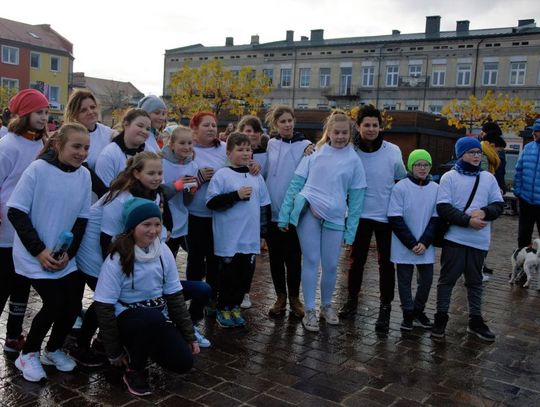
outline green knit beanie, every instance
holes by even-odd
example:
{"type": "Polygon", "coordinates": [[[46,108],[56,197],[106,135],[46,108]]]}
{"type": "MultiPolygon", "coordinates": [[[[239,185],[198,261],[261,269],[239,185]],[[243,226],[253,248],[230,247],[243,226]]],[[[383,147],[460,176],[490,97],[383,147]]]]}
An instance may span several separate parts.
{"type": "Polygon", "coordinates": [[[421,160],[427,161],[431,166],[432,162],[432,159],[430,153],[423,149],[417,149],[413,151],[412,151],[409,156],[408,158],[407,167],[410,172],[412,172],[413,165],[418,161],[421,160]]]}

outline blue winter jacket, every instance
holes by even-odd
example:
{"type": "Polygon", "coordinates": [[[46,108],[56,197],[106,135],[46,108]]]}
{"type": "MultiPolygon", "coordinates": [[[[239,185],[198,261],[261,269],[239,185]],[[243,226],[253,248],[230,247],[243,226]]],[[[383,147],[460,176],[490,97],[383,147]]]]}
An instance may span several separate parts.
{"type": "Polygon", "coordinates": [[[518,197],[533,205],[540,205],[540,142],[533,141],[526,145],[520,155],[517,162],[513,188],[514,188],[514,194],[518,197]]]}

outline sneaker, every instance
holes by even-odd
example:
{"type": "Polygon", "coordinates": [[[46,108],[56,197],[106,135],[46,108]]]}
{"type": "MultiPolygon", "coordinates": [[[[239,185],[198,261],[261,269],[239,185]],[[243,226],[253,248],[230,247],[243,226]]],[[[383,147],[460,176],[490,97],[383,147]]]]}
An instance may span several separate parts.
{"type": "Polygon", "coordinates": [[[482,273],[482,282],[486,282],[490,280],[490,276],[488,274],[482,273]]]}
{"type": "Polygon", "coordinates": [[[306,310],[304,316],[302,320],[302,323],[304,327],[307,331],[316,332],[320,331],[319,330],[319,322],[315,310],[306,310]]]}
{"type": "Polygon", "coordinates": [[[304,317],[305,314],[304,307],[302,303],[298,297],[289,297],[289,304],[290,310],[296,317],[300,318],[304,317]]]}
{"type": "Polygon", "coordinates": [[[404,311],[403,314],[403,320],[400,326],[400,330],[403,331],[412,331],[413,329],[413,316],[411,311],[404,311]]]}
{"type": "Polygon", "coordinates": [[[5,351],[3,352],[19,353],[21,352],[23,347],[25,343],[25,337],[24,335],[20,335],[16,338],[6,338],[3,350],[5,351]]]}
{"type": "Polygon", "coordinates": [[[349,297],[346,302],[339,311],[339,317],[346,318],[352,317],[352,316],[356,315],[357,311],[358,303],[358,298],[349,296],[349,297]]]}
{"type": "Polygon", "coordinates": [[[232,316],[231,312],[228,308],[224,308],[226,309],[216,311],[216,320],[218,324],[221,328],[231,328],[236,326],[235,322],[232,316]]]}
{"type": "Polygon", "coordinates": [[[446,313],[441,313],[437,312],[434,317],[434,322],[433,326],[431,330],[431,337],[439,339],[440,338],[444,338],[445,334],[445,330],[448,320],[448,314],[446,313]]]}
{"type": "Polygon", "coordinates": [[[69,372],[73,371],[76,366],[76,362],[71,358],[63,351],[59,349],[53,352],[46,351],[45,349],[40,358],[42,364],[47,365],[51,365],[55,366],[57,370],[64,372],[69,372]]]}
{"type": "Polygon", "coordinates": [[[39,352],[33,352],[26,354],[21,353],[15,362],[15,366],[22,372],[24,379],[31,382],[38,382],[43,379],[48,378],[44,370],[40,361],[39,352]]]}
{"type": "Polygon", "coordinates": [[[139,396],[147,396],[152,394],[152,391],[145,376],[144,371],[126,370],[123,377],[123,381],[127,386],[129,392],[134,395],[139,396]]]}
{"type": "Polygon", "coordinates": [[[495,341],[495,334],[493,334],[485,323],[481,316],[474,316],[469,318],[469,325],[467,329],[467,332],[474,334],[483,340],[491,342],[495,341]]]}
{"type": "Polygon", "coordinates": [[[432,329],[433,325],[433,324],[424,312],[415,311],[413,322],[413,325],[419,327],[426,329],[432,329]]]}
{"type": "Polygon", "coordinates": [[[69,350],[69,355],[78,365],[86,367],[94,368],[104,366],[107,360],[101,355],[96,354],[91,348],[85,347],[76,346],[69,350]]]}
{"type": "Polygon", "coordinates": [[[239,306],[235,306],[231,312],[233,320],[234,320],[235,326],[239,327],[243,327],[246,325],[246,321],[243,317],[241,312],[241,308],[239,306]]]}
{"type": "Polygon", "coordinates": [[[240,306],[243,309],[248,309],[252,307],[252,303],[250,299],[250,295],[246,293],[244,296],[243,300],[240,306]]]}
{"type": "Polygon", "coordinates": [[[211,342],[204,336],[196,326],[194,326],[194,331],[197,342],[200,348],[208,348],[211,346],[211,342]]]}
{"type": "Polygon", "coordinates": [[[388,332],[389,328],[390,317],[391,309],[391,304],[381,304],[380,306],[379,315],[375,325],[375,330],[379,332],[388,332]]]}
{"type": "Polygon", "coordinates": [[[483,267],[482,272],[486,274],[493,274],[493,269],[492,269],[488,267],[484,264],[483,267]]]}
{"type": "Polygon", "coordinates": [[[330,304],[321,307],[320,312],[320,318],[321,318],[325,320],[327,324],[334,325],[338,325],[340,321],[338,316],[335,311],[330,304]]]}

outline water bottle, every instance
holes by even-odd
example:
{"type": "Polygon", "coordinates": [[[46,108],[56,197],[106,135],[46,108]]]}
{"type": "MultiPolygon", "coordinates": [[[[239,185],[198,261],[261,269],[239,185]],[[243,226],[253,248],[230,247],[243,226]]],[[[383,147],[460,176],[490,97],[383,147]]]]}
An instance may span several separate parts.
{"type": "Polygon", "coordinates": [[[67,231],[63,231],[59,236],[57,242],[52,250],[51,255],[55,260],[59,260],[67,251],[71,245],[73,240],[73,234],[67,231]]]}

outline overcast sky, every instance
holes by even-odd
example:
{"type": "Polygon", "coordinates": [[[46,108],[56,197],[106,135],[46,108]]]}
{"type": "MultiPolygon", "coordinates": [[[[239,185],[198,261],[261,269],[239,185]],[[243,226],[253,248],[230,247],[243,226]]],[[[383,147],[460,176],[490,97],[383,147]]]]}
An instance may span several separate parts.
{"type": "Polygon", "coordinates": [[[31,24],[47,23],[74,44],[74,71],[83,71],[88,76],[132,82],[143,93],[161,95],[163,83],[163,57],[165,50],[200,43],[206,46],[224,45],[226,36],[232,36],[236,45],[249,43],[251,34],[259,34],[261,43],[285,39],[285,30],[295,30],[295,41],[302,35],[310,36],[310,29],[324,29],[325,38],[388,34],[394,29],[407,33],[424,32],[425,16],[441,15],[441,30],[454,30],[456,20],[470,20],[470,29],[516,26],[518,19],[534,18],[540,26],[540,8],[538,0],[370,0],[250,0],[204,0],[194,1],[176,0],[132,1],[98,0],[83,1],[71,0],[40,1],[24,0],[9,3],[8,7],[0,7],[1,17],[31,24]]]}

